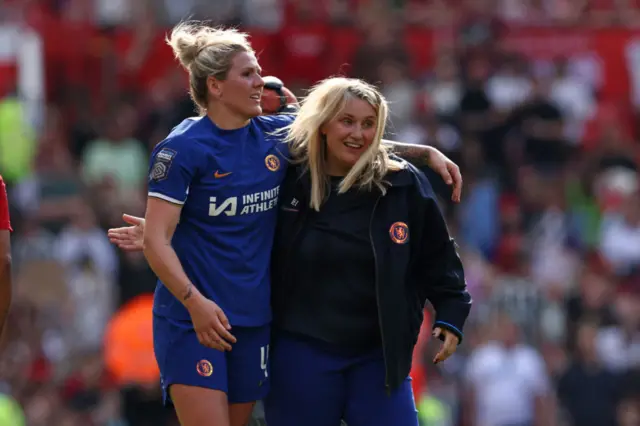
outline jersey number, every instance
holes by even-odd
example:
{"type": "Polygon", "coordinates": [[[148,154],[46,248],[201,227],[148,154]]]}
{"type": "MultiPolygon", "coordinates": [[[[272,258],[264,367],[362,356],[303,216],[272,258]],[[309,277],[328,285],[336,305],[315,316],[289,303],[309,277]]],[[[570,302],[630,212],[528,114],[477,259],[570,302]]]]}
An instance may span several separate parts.
{"type": "Polygon", "coordinates": [[[266,379],[268,376],[268,363],[269,349],[269,345],[260,348],[261,354],[261,368],[263,371],[266,379]]]}
{"type": "Polygon", "coordinates": [[[218,216],[223,213],[228,216],[235,216],[237,211],[237,197],[232,197],[225,199],[219,207],[216,202],[216,197],[210,197],[209,216],[218,216]]]}

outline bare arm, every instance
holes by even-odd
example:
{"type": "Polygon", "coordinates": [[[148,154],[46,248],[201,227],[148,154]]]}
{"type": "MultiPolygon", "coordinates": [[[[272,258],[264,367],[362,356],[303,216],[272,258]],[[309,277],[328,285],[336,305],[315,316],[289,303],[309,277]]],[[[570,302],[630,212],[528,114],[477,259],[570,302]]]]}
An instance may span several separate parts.
{"type": "Polygon", "coordinates": [[[228,331],[231,327],[225,314],[216,303],[205,298],[187,276],[176,253],[171,245],[171,241],[179,220],[181,210],[181,206],[158,198],[148,197],[145,220],[146,226],[143,239],[143,252],[151,268],[166,287],[189,311],[199,342],[208,347],[222,351],[231,350],[231,343],[235,343],[235,337],[228,331]]]}
{"type": "Polygon", "coordinates": [[[435,147],[403,143],[386,140],[382,140],[384,144],[390,147],[395,154],[418,167],[428,166],[442,177],[445,183],[453,186],[453,190],[451,199],[455,202],[460,202],[463,182],[459,167],[435,147]]]}
{"type": "Polygon", "coordinates": [[[417,167],[429,166],[429,160],[432,155],[434,150],[438,151],[434,148],[429,146],[403,143],[383,139],[382,142],[391,148],[395,154],[411,163],[417,167]]]}
{"type": "Polygon", "coordinates": [[[186,306],[201,294],[188,278],[174,250],[171,245],[171,241],[180,217],[181,206],[157,198],[149,197],[147,204],[145,222],[149,224],[145,229],[143,241],[143,252],[152,270],[172,294],[186,306]]]}

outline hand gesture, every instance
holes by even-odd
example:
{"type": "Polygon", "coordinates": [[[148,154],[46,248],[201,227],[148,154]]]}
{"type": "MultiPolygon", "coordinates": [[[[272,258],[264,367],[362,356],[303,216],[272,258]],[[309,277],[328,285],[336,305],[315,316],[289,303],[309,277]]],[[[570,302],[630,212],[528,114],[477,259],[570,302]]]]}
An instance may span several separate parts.
{"type": "Polygon", "coordinates": [[[123,220],[132,226],[116,228],[110,228],[107,234],[111,243],[115,244],[121,249],[125,251],[143,251],[143,237],[144,233],[145,219],[125,214],[123,214],[123,220]]]}
{"type": "Polygon", "coordinates": [[[430,149],[427,161],[428,166],[442,177],[446,184],[453,185],[453,190],[451,199],[455,202],[460,202],[463,183],[459,167],[445,155],[437,149],[430,149]]]}
{"type": "Polygon", "coordinates": [[[444,341],[440,350],[433,360],[433,363],[436,364],[445,360],[451,356],[456,350],[459,343],[459,339],[457,335],[450,331],[446,329],[440,327],[436,327],[433,331],[433,336],[439,339],[444,341]]]}
{"type": "Polygon", "coordinates": [[[221,351],[232,351],[231,343],[235,343],[236,339],[229,331],[231,327],[226,316],[220,307],[212,301],[202,296],[198,296],[187,307],[191,316],[192,322],[199,341],[203,345],[221,351]]]}

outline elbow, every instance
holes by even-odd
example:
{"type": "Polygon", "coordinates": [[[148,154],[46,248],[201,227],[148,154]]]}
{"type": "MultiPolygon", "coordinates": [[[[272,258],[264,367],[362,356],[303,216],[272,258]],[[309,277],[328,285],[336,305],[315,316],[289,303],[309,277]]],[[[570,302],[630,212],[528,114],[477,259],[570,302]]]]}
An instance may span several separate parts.
{"type": "Polygon", "coordinates": [[[142,249],[143,253],[147,258],[154,253],[157,246],[157,245],[153,238],[148,238],[145,236],[144,240],[143,238],[142,249]]]}
{"type": "Polygon", "coordinates": [[[155,234],[152,232],[145,232],[142,243],[142,247],[143,253],[148,260],[150,256],[152,257],[156,254],[161,246],[169,244],[163,236],[155,234]]]}
{"type": "Polygon", "coordinates": [[[142,249],[145,256],[154,252],[155,247],[157,247],[157,236],[152,232],[145,232],[143,236],[142,243],[142,249]]]}

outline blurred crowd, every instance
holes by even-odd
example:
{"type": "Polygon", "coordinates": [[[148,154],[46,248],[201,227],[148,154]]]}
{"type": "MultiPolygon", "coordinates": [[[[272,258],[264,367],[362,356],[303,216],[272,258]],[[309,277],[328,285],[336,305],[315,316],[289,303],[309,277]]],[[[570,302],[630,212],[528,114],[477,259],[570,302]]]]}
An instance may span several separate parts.
{"type": "MultiPolygon", "coordinates": [[[[640,426],[640,230],[638,98],[634,93],[637,49],[628,46],[624,96],[612,96],[604,88],[600,59],[561,48],[560,53],[539,59],[511,46],[507,29],[528,26],[588,32],[611,28],[632,32],[640,26],[640,2],[629,0],[0,0],[0,39],[10,30],[30,28],[41,34],[44,46],[45,93],[38,108],[20,95],[18,72],[0,72],[0,173],[8,183],[14,233],[12,237],[16,298],[0,355],[0,426],[167,426],[176,424],[171,411],[163,408],[150,343],[150,300],[156,280],[140,254],[117,252],[105,237],[106,228],[122,225],[121,213],[143,215],[149,151],[174,125],[195,112],[186,94],[186,80],[161,41],[164,30],[187,16],[244,28],[251,33],[266,74],[277,75],[301,96],[313,81],[341,72],[380,85],[392,106],[390,139],[436,146],[461,165],[465,183],[461,205],[442,204],[463,258],[474,306],[462,346],[454,357],[438,368],[430,364],[437,343],[422,339],[415,356],[416,399],[424,426],[640,426]],[[408,28],[432,36],[429,50],[405,36],[408,28]]],[[[11,49],[0,45],[0,66],[11,49]]],[[[608,74],[615,84],[624,77],[608,74]]]]}

